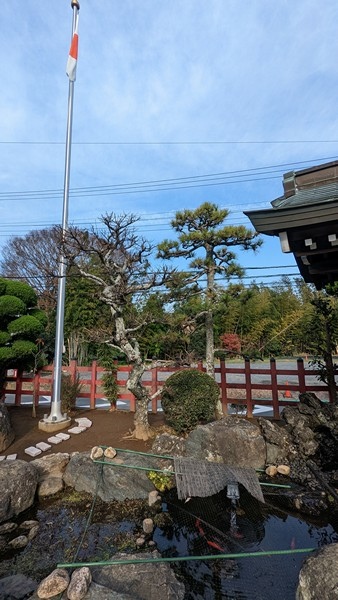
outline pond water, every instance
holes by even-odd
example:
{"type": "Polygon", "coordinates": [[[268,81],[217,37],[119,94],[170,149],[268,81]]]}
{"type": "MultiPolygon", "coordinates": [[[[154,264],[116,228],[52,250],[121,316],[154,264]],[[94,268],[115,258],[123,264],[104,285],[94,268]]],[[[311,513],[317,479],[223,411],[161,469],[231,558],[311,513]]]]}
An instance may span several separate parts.
{"type": "Polygon", "coordinates": [[[309,548],[318,548],[326,544],[338,542],[338,530],[326,519],[315,522],[306,522],[301,518],[259,503],[241,488],[241,497],[235,513],[235,522],[231,503],[224,492],[208,498],[195,498],[186,503],[178,500],[174,494],[169,495],[163,508],[169,512],[173,519],[173,526],[165,531],[156,530],[154,539],[160,552],[165,556],[198,556],[211,554],[232,553],[239,554],[258,553],[254,556],[246,556],[242,558],[176,563],[175,570],[184,580],[187,586],[186,599],[271,600],[294,600],[298,581],[299,572],[303,561],[309,553],[274,555],[273,551],[309,548]],[[267,556],[260,553],[264,552],[272,552],[267,556]]]}
{"type": "MultiPolygon", "coordinates": [[[[273,555],[274,550],[290,550],[306,548],[318,548],[326,544],[338,542],[338,528],[325,517],[320,521],[308,522],[299,517],[260,503],[251,497],[244,489],[240,488],[240,499],[235,508],[227,497],[225,491],[208,498],[194,498],[187,502],[178,501],[175,490],[166,493],[163,499],[162,512],[157,516],[153,539],[163,557],[193,556],[199,558],[190,561],[172,564],[178,578],[184,581],[186,588],[185,600],[225,599],[230,600],[294,600],[301,565],[308,553],[281,555],[273,555]],[[205,557],[223,553],[243,554],[243,557],[206,560],[205,557]],[[263,552],[272,552],[268,556],[259,554],[263,552]],[[255,552],[256,556],[245,556],[255,552]]],[[[17,520],[18,524],[26,519],[37,518],[40,523],[39,533],[25,549],[4,554],[0,558],[0,578],[14,573],[25,573],[39,581],[53,569],[58,562],[72,562],[76,556],[79,561],[108,560],[116,551],[135,552],[135,540],[140,535],[143,517],[154,516],[145,501],[116,502],[107,504],[97,498],[88,530],[79,551],[79,544],[92,504],[91,496],[67,490],[64,494],[39,504],[23,514],[17,520]]],[[[16,530],[11,537],[18,535],[16,530]]]]}

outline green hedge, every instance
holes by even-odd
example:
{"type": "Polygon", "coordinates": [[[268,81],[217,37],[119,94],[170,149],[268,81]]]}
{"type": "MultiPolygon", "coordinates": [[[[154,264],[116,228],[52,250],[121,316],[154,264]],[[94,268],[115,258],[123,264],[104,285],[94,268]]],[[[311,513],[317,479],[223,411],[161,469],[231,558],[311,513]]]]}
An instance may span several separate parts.
{"type": "Polygon", "coordinates": [[[191,369],[187,369],[175,373],[168,378],[163,388],[161,396],[161,403],[167,423],[174,428],[177,433],[183,433],[188,432],[195,428],[198,424],[209,422],[215,420],[215,411],[216,405],[219,395],[219,388],[217,384],[210,376],[203,372],[191,369]]]}

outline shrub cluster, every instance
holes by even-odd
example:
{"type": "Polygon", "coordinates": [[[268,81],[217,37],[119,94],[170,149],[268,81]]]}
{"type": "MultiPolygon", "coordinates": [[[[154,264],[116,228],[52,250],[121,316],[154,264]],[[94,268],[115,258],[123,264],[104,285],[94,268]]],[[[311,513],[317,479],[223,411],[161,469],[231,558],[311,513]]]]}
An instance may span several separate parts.
{"type": "Polygon", "coordinates": [[[188,432],[195,428],[198,424],[203,424],[214,420],[216,404],[219,396],[219,389],[217,384],[210,376],[203,372],[191,369],[187,369],[173,374],[166,381],[161,394],[161,402],[167,423],[178,433],[183,433],[188,432]]]}

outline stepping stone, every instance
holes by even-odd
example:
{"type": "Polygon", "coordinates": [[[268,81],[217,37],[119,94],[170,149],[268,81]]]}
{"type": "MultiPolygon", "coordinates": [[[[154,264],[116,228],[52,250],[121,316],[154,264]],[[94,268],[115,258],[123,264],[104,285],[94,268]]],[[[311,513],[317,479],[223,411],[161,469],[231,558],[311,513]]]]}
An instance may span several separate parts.
{"type": "Polygon", "coordinates": [[[11,455],[7,455],[7,460],[16,460],[17,458],[17,454],[9,454],[11,455]]]}
{"type": "Polygon", "coordinates": [[[0,457],[0,461],[4,460],[7,458],[5,457],[7,456],[3,455],[1,456],[0,457]]]}
{"type": "Polygon", "coordinates": [[[87,428],[78,426],[79,427],[74,427],[68,430],[68,433],[73,434],[79,434],[86,430],[86,429],[87,428]]]}
{"type": "Polygon", "coordinates": [[[69,438],[70,440],[70,435],[65,433],[59,432],[61,433],[57,433],[55,437],[57,437],[64,441],[68,440],[69,438]]]}
{"type": "Polygon", "coordinates": [[[34,457],[42,453],[41,449],[39,449],[33,446],[30,447],[26,448],[25,448],[24,452],[28,455],[34,457]]]}
{"type": "Polygon", "coordinates": [[[44,442],[40,442],[36,444],[36,447],[42,451],[45,451],[50,449],[51,447],[51,445],[44,442]]]}
{"type": "Polygon", "coordinates": [[[58,437],[54,436],[51,436],[47,441],[52,444],[58,444],[62,442],[63,440],[58,437]]]}
{"type": "Polygon", "coordinates": [[[84,417],[82,418],[75,419],[75,422],[77,422],[79,426],[88,428],[92,426],[92,421],[87,418],[84,417]]]}

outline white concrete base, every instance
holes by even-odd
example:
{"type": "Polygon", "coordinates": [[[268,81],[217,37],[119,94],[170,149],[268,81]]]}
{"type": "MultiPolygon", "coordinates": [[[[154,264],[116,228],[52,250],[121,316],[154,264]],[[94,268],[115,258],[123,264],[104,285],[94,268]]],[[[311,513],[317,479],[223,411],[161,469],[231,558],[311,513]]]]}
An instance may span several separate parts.
{"type": "Polygon", "coordinates": [[[17,458],[17,454],[9,454],[11,455],[7,455],[6,459],[9,460],[16,460],[17,458]]]}
{"type": "Polygon", "coordinates": [[[50,421],[46,421],[43,419],[39,420],[38,426],[39,430],[44,431],[48,433],[52,433],[68,428],[71,424],[71,418],[64,419],[66,420],[56,422],[50,421]]]}
{"type": "Polygon", "coordinates": [[[25,447],[24,453],[32,457],[34,457],[42,453],[41,449],[39,449],[33,446],[30,447],[26,448],[25,447]]]}
{"type": "Polygon", "coordinates": [[[0,461],[2,461],[6,459],[6,456],[4,455],[2,456],[0,456],[0,461]]]}

